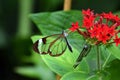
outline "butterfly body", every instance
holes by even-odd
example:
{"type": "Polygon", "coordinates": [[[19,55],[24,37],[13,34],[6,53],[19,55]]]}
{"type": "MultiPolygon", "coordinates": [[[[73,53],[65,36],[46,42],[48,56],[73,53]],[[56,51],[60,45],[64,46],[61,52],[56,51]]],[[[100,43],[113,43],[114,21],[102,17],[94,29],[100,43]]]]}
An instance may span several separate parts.
{"type": "Polygon", "coordinates": [[[85,44],[81,52],[80,53],[80,54],[77,59],[74,65],[72,66],[75,68],[79,65],[83,58],[87,56],[91,49],[91,45],[89,44],[85,44]]]}

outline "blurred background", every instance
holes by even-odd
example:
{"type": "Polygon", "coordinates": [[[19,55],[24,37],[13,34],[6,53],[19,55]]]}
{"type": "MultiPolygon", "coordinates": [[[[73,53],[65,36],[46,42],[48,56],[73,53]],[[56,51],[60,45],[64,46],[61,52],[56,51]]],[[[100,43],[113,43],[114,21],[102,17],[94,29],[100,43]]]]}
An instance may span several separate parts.
{"type": "MultiPolygon", "coordinates": [[[[52,12],[56,11],[63,10],[63,8],[64,0],[0,0],[0,80],[47,80],[47,79],[43,77],[46,74],[50,73],[52,76],[50,80],[56,79],[55,78],[54,73],[50,72],[50,71],[40,59],[38,60],[36,60],[36,58],[40,58],[34,55],[32,49],[32,42],[30,38],[31,36],[36,34],[40,34],[40,33],[34,23],[30,20],[29,15],[30,14],[42,12],[52,12]],[[41,73],[40,71],[38,74],[35,74],[36,67],[34,66],[38,64],[39,62],[45,69],[46,67],[46,71],[42,70],[42,68],[40,68],[41,73]],[[22,71],[27,70],[29,70],[26,72],[30,74],[28,75],[27,76],[25,71],[25,73],[22,71]],[[21,67],[22,65],[24,68],[17,69],[17,67],[21,67]],[[27,66],[32,66],[30,67],[25,67],[27,66]]],[[[72,9],[79,10],[90,8],[99,13],[102,12],[108,12],[110,11],[115,12],[120,11],[120,0],[73,0],[72,3],[72,9]]]]}

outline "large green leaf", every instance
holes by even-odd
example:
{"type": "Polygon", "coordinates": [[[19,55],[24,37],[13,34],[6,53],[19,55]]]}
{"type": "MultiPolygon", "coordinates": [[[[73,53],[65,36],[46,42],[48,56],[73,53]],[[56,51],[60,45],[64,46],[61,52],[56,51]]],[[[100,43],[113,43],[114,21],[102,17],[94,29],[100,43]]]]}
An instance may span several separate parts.
{"type": "Polygon", "coordinates": [[[77,20],[81,25],[82,23],[82,16],[81,11],[60,11],[56,12],[51,12],[53,13],[49,12],[46,12],[34,14],[31,14],[30,17],[33,21],[33,23],[34,21],[40,31],[43,33],[41,34],[48,35],[48,34],[51,35],[49,34],[59,33],[63,30],[68,29],[70,27],[71,27],[72,22],[76,22],[77,20]]]}
{"type": "MultiPolygon", "coordinates": [[[[67,29],[70,28],[72,23],[78,21],[80,26],[81,24],[82,26],[82,15],[81,11],[77,11],[73,10],[75,11],[63,11],[51,12],[53,13],[49,12],[45,12],[41,13],[31,14],[30,17],[32,20],[37,26],[40,31],[43,35],[50,35],[59,33],[59,35],[62,31],[67,29]]],[[[71,45],[75,47],[77,50],[81,51],[80,49],[82,45],[83,47],[83,42],[85,42],[82,37],[81,35],[76,32],[69,34],[69,36],[67,37],[71,45]]]]}
{"type": "Polygon", "coordinates": [[[76,72],[70,72],[64,75],[61,79],[62,80],[86,80],[88,76],[88,74],[83,73],[79,71],[74,71],[76,72]]]}

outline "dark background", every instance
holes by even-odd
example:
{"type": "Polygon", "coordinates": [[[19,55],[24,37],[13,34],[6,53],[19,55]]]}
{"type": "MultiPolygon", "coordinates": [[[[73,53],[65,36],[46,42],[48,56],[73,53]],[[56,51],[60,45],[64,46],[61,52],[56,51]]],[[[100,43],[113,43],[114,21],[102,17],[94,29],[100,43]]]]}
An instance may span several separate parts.
{"type": "MultiPolygon", "coordinates": [[[[35,78],[31,78],[19,75],[14,70],[15,67],[19,66],[34,65],[30,63],[27,64],[22,61],[23,56],[30,56],[31,54],[32,41],[31,41],[30,37],[35,34],[40,34],[40,32],[38,31],[36,26],[32,22],[29,18],[28,15],[32,13],[44,12],[48,12],[58,11],[63,9],[63,4],[64,0],[0,0],[0,80],[36,80],[35,78]]],[[[115,12],[120,11],[120,0],[73,0],[72,5],[72,9],[79,10],[90,8],[99,13],[102,12],[108,12],[110,11],[115,12]]]]}

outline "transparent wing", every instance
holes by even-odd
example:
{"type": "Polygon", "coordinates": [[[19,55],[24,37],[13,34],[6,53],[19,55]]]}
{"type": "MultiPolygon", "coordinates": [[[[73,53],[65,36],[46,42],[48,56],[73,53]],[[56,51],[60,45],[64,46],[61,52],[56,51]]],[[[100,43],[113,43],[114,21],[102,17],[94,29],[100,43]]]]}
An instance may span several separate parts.
{"type": "Polygon", "coordinates": [[[67,47],[66,37],[62,34],[53,34],[55,35],[48,36],[40,39],[34,43],[33,47],[34,51],[38,52],[36,53],[44,54],[48,54],[52,56],[58,56],[62,55],[65,51],[67,47]]]}
{"type": "Polygon", "coordinates": [[[62,55],[65,51],[67,47],[67,43],[66,42],[65,37],[59,37],[51,43],[48,50],[49,55],[54,56],[58,56],[62,55]]]}

